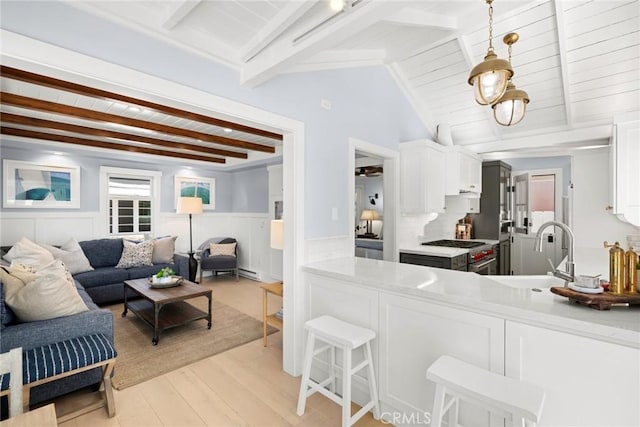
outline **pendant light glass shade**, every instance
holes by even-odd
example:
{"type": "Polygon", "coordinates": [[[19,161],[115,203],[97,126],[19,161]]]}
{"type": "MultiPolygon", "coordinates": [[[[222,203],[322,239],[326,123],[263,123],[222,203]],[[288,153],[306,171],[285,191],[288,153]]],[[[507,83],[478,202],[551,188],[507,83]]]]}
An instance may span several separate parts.
{"type": "Polygon", "coordinates": [[[484,0],[489,6],[489,45],[486,56],[483,61],[472,69],[467,82],[474,87],[474,93],[476,102],[482,105],[489,105],[494,103],[503,96],[507,88],[507,84],[513,75],[513,70],[509,61],[498,58],[493,49],[493,11],[492,4],[493,0],[484,0]]]}
{"type": "Polygon", "coordinates": [[[482,105],[491,105],[503,96],[507,88],[507,84],[513,73],[512,67],[508,61],[499,58],[491,49],[485,57],[483,62],[475,66],[471,72],[468,80],[469,84],[474,86],[474,93],[476,102],[482,105]]]}
{"type": "Polygon", "coordinates": [[[525,114],[527,105],[529,101],[528,95],[525,91],[517,89],[514,84],[510,82],[505,93],[492,107],[494,113],[494,117],[497,123],[504,126],[510,126],[519,123],[523,118],[525,114]]]}

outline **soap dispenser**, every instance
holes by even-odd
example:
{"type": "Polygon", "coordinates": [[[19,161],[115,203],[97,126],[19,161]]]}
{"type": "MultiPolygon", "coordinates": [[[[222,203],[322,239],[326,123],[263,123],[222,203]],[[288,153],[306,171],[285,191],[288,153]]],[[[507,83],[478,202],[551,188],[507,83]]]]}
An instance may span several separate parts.
{"type": "Polygon", "coordinates": [[[615,242],[613,245],[609,245],[607,241],[604,241],[604,248],[611,248],[609,252],[609,257],[610,275],[609,280],[610,284],[609,288],[609,292],[613,294],[622,294],[625,290],[625,251],[620,246],[619,242],[615,242]]]}
{"type": "Polygon", "coordinates": [[[628,251],[625,254],[625,293],[635,294],[637,291],[638,281],[637,268],[639,256],[634,250],[632,246],[630,246],[628,251]]]}

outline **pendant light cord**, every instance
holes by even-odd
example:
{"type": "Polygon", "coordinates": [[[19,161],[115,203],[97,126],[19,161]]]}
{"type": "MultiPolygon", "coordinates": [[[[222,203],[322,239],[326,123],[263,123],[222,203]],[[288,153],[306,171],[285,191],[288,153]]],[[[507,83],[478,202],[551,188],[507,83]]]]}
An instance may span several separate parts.
{"type": "Polygon", "coordinates": [[[493,35],[493,31],[492,27],[493,23],[493,13],[492,0],[486,0],[489,5],[489,51],[493,51],[493,41],[492,43],[493,35]]]}

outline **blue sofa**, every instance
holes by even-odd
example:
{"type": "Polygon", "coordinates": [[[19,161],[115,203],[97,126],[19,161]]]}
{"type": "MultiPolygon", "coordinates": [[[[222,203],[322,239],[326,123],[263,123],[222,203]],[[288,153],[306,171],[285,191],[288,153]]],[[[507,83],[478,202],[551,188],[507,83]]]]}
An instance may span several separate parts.
{"type": "Polygon", "coordinates": [[[179,276],[188,277],[188,258],[174,253],[174,263],[155,264],[151,266],[134,267],[125,269],[116,267],[123,251],[123,239],[97,239],[79,242],[84,253],[94,270],[76,274],[74,278],[84,287],[95,303],[100,305],[123,301],[124,295],[124,280],[149,277],[165,267],[171,267],[179,276]]]}
{"type": "MultiPolygon", "coordinates": [[[[42,321],[20,323],[4,303],[4,289],[0,281],[0,352],[4,353],[15,347],[21,347],[26,350],[90,334],[103,334],[113,342],[113,317],[110,310],[100,308],[96,305],[123,301],[124,295],[124,280],[148,277],[165,267],[171,267],[179,276],[188,277],[188,257],[174,254],[174,263],[123,269],[115,268],[121,256],[123,249],[122,239],[97,239],[80,242],[80,246],[91,264],[94,270],[74,275],[76,288],[90,311],[73,315],[42,321]]],[[[100,368],[32,388],[30,404],[34,405],[87,386],[99,384],[101,379],[100,368]]],[[[2,247],[3,255],[10,248],[2,247]]]]}

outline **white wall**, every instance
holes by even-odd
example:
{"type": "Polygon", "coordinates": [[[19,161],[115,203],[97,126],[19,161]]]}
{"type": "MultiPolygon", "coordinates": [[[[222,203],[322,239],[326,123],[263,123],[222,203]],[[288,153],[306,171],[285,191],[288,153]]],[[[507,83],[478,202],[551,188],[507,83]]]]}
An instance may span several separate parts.
{"type": "Polygon", "coordinates": [[[576,151],[572,161],[573,202],[573,227],[576,247],[589,248],[602,248],[603,258],[607,256],[602,244],[605,240],[612,242],[618,241],[626,247],[626,236],[632,234],[640,234],[640,228],[631,225],[620,220],[605,209],[610,203],[610,180],[609,148],[576,151]]]}

